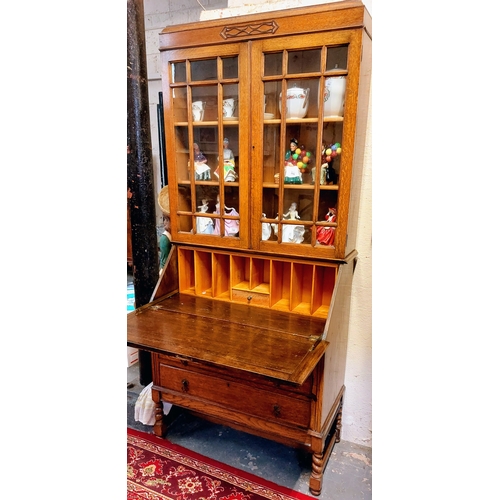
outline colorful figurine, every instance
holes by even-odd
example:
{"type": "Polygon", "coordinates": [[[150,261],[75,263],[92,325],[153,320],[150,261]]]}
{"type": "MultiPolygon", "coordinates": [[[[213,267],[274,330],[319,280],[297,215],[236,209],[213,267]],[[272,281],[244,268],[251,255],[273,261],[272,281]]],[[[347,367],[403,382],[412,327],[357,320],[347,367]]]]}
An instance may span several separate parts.
{"type": "MultiPolygon", "coordinates": [[[[239,219],[224,219],[224,236],[236,236],[239,232],[239,219]]],[[[224,206],[224,211],[225,215],[240,217],[238,213],[235,208],[231,207],[224,206]]],[[[214,226],[213,235],[221,235],[220,219],[216,218],[214,222],[214,226]]],[[[219,215],[221,214],[220,207],[220,198],[217,194],[216,210],[212,213],[219,215]]]]}
{"type": "Polygon", "coordinates": [[[338,180],[338,176],[333,166],[333,162],[334,158],[341,154],[341,146],[339,142],[329,145],[323,145],[322,158],[322,169],[326,164],[326,173],[325,184],[336,184],[338,180]]]}
{"type": "MultiPolygon", "coordinates": [[[[317,228],[317,240],[319,244],[330,246],[333,246],[335,234],[335,227],[322,226],[317,228]]],[[[336,222],[337,212],[336,208],[329,208],[328,212],[325,217],[326,221],[330,223],[336,222]]]]}
{"type": "Polygon", "coordinates": [[[290,149],[286,152],[285,156],[284,169],[284,184],[302,184],[302,173],[297,165],[297,161],[298,155],[296,151],[298,147],[298,143],[297,139],[292,138],[290,142],[290,149]]]}
{"type": "MultiPolygon", "coordinates": [[[[224,137],[223,146],[224,147],[223,154],[223,160],[224,182],[232,182],[236,181],[237,175],[235,169],[235,158],[233,153],[231,149],[229,149],[229,139],[224,137]]],[[[213,173],[219,178],[219,165],[213,173]]]]}
{"type": "Polygon", "coordinates": [[[297,165],[301,172],[304,173],[308,170],[307,169],[309,163],[312,159],[312,155],[310,151],[308,151],[304,145],[301,145],[295,152],[296,156],[297,155],[296,159],[294,155],[294,157],[297,161],[297,165]]]}
{"type": "MultiPolygon", "coordinates": [[[[333,161],[336,156],[340,155],[341,151],[340,143],[337,143],[329,145],[323,143],[322,147],[322,151],[320,173],[320,185],[332,184],[336,184],[338,180],[338,175],[333,166],[333,161]]],[[[311,175],[312,179],[310,183],[314,184],[315,182],[316,167],[315,166],[311,168],[311,175]]]]}

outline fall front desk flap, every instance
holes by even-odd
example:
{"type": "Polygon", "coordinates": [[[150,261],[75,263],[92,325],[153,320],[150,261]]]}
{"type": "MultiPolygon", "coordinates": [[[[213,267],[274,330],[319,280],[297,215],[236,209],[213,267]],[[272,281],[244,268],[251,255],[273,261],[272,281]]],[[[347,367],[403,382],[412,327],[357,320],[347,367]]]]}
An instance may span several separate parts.
{"type": "Polygon", "coordinates": [[[178,293],[170,297],[164,297],[148,304],[127,315],[128,329],[128,345],[150,351],[165,353],[257,374],[296,384],[303,384],[327,349],[328,342],[322,340],[326,319],[304,316],[249,306],[244,304],[225,302],[178,293]]]}

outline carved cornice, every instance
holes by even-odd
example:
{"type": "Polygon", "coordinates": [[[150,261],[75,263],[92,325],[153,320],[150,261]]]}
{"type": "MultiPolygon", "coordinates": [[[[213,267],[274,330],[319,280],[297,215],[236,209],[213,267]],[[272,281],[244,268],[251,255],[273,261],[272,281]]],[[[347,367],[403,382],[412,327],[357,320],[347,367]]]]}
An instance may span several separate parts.
{"type": "Polygon", "coordinates": [[[265,22],[256,24],[252,24],[236,26],[227,26],[222,29],[220,36],[225,39],[232,38],[251,36],[269,34],[273,34],[277,31],[278,27],[277,23],[274,21],[269,22],[265,22]]]}

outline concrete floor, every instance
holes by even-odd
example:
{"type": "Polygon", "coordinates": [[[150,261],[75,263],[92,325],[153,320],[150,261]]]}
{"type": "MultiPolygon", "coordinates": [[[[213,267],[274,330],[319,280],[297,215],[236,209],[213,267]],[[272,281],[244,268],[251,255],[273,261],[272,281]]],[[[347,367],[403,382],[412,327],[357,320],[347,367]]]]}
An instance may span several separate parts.
{"type": "MultiPolygon", "coordinates": [[[[211,458],[302,493],[310,495],[308,485],[311,468],[311,459],[308,454],[277,443],[223,426],[214,424],[193,416],[177,408],[178,415],[169,428],[167,438],[172,442],[211,458]]],[[[315,498],[323,500],[366,500],[372,498],[372,447],[366,447],[341,440],[335,445],[325,470],[321,495],[315,498]]],[[[142,390],[139,379],[139,367],[137,363],[127,369],[127,426],[145,432],[152,432],[152,426],[147,426],[135,421],[134,412],[136,399],[142,390]]]]}

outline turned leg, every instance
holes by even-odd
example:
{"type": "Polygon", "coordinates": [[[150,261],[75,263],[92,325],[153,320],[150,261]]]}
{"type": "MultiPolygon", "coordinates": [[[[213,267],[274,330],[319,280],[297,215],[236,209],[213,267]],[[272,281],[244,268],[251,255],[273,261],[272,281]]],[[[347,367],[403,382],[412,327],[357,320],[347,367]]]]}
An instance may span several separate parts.
{"type": "Polygon", "coordinates": [[[157,436],[162,437],[166,434],[167,428],[164,419],[163,404],[161,398],[161,393],[153,388],[152,393],[152,398],[155,403],[155,421],[153,429],[153,433],[157,436]]]}
{"type": "MultiPolygon", "coordinates": [[[[319,496],[321,492],[324,471],[331,453],[335,444],[336,443],[340,442],[340,438],[342,423],[342,415],[343,399],[341,399],[338,409],[329,432],[326,437],[326,441],[322,445],[321,453],[318,451],[313,453],[312,458],[312,469],[310,479],[309,488],[311,493],[316,496],[319,496]]],[[[318,449],[319,445],[315,448],[318,449]]]]}
{"type": "Polygon", "coordinates": [[[321,492],[322,486],[323,477],[324,461],[324,453],[314,453],[312,456],[312,468],[309,485],[310,492],[315,496],[319,496],[321,492]]]}

